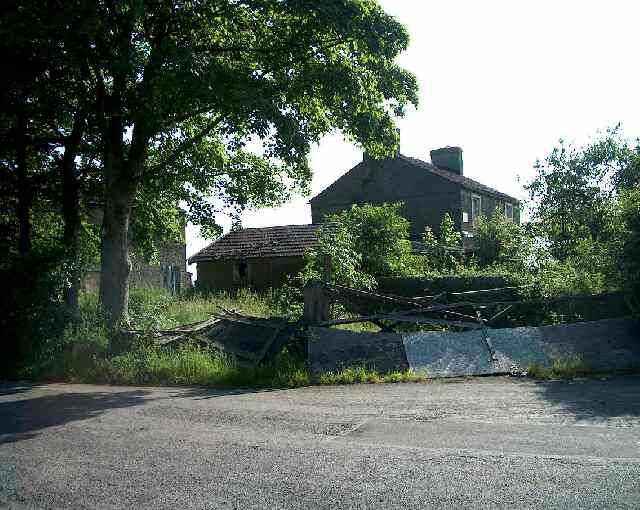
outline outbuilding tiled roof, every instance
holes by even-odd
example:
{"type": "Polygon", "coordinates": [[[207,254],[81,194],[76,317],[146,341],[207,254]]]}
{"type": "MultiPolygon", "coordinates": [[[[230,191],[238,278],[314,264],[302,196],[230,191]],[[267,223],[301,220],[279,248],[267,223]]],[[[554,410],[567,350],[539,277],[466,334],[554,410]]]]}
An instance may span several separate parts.
{"type": "Polygon", "coordinates": [[[196,254],[189,258],[189,263],[217,260],[234,260],[258,258],[302,256],[307,250],[315,245],[318,239],[317,232],[321,224],[277,226],[259,228],[248,228],[236,231],[232,231],[212,243],[196,254]]]}

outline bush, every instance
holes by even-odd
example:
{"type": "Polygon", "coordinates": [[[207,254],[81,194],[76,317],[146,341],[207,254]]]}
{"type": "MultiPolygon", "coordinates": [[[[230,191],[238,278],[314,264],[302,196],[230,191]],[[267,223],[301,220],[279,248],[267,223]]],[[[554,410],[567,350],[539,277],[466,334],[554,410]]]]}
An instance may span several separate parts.
{"type": "Polygon", "coordinates": [[[61,253],[52,250],[47,252],[35,249],[31,254],[15,261],[0,272],[0,279],[3,283],[3,291],[0,295],[0,327],[4,336],[3,349],[0,364],[0,375],[15,376],[17,367],[32,363],[40,356],[40,352],[50,349],[49,342],[51,338],[61,335],[65,326],[65,316],[62,301],[62,287],[63,283],[61,258],[61,253]]]}
{"type": "Polygon", "coordinates": [[[462,238],[460,232],[456,231],[454,222],[448,213],[443,217],[437,238],[429,226],[426,227],[422,237],[424,247],[423,264],[423,269],[425,273],[444,273],[456,271],[460,266],[462,262],[461,250],[462,248],[462,238]]]}
{"type": "Polygon", "coordinates": [[[475,253],[480,267],[500,266],[514,272],[524,272],[530,268],[532,261],[532,241],[525,231],[523,227],[507,219],[505,215],[496,210],[490,218],[482,216],[478,219],[475,230],[474,239],[476,243],[475,253]]]}
{"type": "Polygon", "coordinates": [[[352,250],[360,256],[360,268],[363,273],[374,276],[413,275],[420,271],[419,259],[413,254],[410,238],[410,222],[400,215],[401,203],[378,205],[365,204],[361,206],[354,205],[350,208],[338,214],[330,216],[326,219],[351,235],[352,250]]]}
{"type": "Polygon", "coordinates": [[[632,294],[636,306],[640,305],[640,187],[637,186],[621,193],[616,215],[619,235],[615,257],[616,266],[620,273],[623,286],[632,294]]]}

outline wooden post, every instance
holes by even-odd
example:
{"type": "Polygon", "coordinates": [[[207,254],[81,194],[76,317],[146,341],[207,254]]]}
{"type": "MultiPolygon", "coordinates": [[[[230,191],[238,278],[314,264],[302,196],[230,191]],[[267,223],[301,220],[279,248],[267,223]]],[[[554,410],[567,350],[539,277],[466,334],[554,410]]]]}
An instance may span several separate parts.
{"type": "Polygon", "coordinates": [[[304,288],[304,307],[303,318],[307,324],[316,324],[328,320],[330,316],[330,300],[323,283],[319,282],[312,282],[304,288]]]}

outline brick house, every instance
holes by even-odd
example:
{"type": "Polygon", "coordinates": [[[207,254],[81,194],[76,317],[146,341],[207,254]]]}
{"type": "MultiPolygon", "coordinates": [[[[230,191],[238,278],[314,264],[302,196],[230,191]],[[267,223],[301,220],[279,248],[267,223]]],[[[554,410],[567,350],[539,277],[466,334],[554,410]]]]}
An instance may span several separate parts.
{"type": "Polygon", "coordinates": [[[357,204],[378,204],[393,202],[404,202],[401,214],[412,223],[412,238],[418,241],[426,226],[430,226],[436,233],[445,214],[449,213],[454,221],[457,229],[462,232],[465,246],[470,248],[473,243],[474,222],[481,215],[490,216],[497,208],[516,224],[520,222],[520,200],[464,176],[463,171],[462,149],[458,147],[448,147],[431,151],[431,163],[399,154],[394,158],[374,161],[365,154],[363,160],[310,201],[313,223],[321,223],[327,214],[336,213],[357,204]]]}
{"type": "Polygon", "coordinates": [[[520,200],[463,176],[462,150],[455,146],[431,151],[431,163],[401,155],[383,160],[373,160],[365,154],[362,161],[311,200],[312,224],[255,228],[232,231],[190,258],[189,263],[197,263],[198,287],[204,290],[222,290],[231,291],[243,287],[263,290],[280,286],[288,275],[297,273],[304,265],[304,253],[317,242],[317,231],[328,214],[337,213],[356,204],[380,204],[394,202],[403,202],[401,214],[410,221],[412,239],[418,241],[427,225],[437,232],[445,213],[450,214],[458,230],[462,232],[464,247],[470,250],[473,246],[474,224],[480,215],[490,216],[496,209],[502,212],[512,221],[520,223],[520,200]]]}
{"type": "Polygon", "coordinates": [[[189,258],[189,264],[197,263],[197,288],[206,291],[232,291],[246,287],[259,291],[280,287],[287,276],[295,274],[304,267],[304,253],[317,243],[317,232],[321,225],[317,224],[301,225],[277,226],[262,228],[249,228],[230,232],[189,258]]]}

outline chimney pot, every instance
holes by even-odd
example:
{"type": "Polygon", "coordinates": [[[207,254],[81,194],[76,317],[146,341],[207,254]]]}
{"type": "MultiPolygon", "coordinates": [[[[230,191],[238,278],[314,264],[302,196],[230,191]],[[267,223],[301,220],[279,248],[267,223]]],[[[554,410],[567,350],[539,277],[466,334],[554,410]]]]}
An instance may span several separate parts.
{"type": "Polygon", "coordinates": [[[462,176],[463,174],[463,163],[462,148],[458,147],[446,147],[437,149],[431,151],[430,154],[433,165],[440,168],[462,176]]]}

